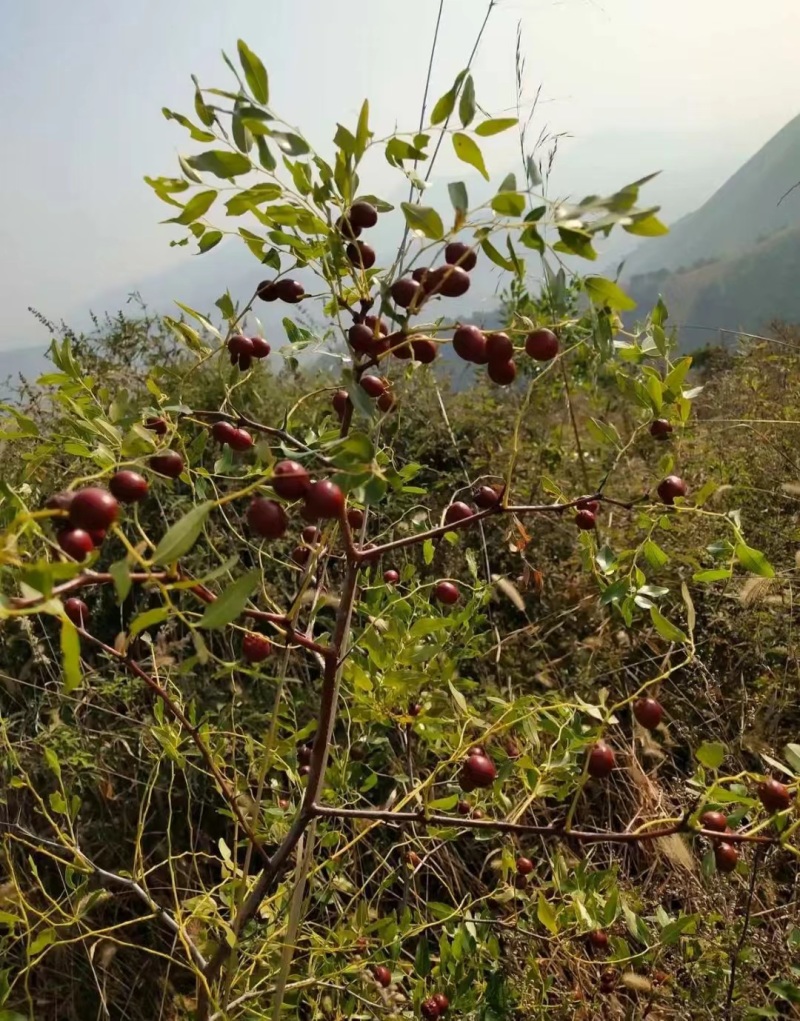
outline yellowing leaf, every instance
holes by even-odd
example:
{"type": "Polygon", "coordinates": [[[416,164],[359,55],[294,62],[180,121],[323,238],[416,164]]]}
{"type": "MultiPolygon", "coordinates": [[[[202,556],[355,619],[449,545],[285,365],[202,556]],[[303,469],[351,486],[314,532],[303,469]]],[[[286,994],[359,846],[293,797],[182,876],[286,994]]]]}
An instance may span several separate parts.
{"type": "Polygon", "coordinates": [[[467,135],[461,132],[458,132],[453,135],[453,145],[455,153],[460,160],[475,167],[488,182],[489,175],[486,169],[481,150],[475,141],[467,135]]]}

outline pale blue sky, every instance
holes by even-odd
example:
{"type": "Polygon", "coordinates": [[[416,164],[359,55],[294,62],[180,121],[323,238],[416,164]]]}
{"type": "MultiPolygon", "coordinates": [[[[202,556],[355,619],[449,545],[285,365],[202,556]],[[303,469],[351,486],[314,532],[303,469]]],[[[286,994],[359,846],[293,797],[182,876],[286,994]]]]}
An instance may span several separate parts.
{"type": "MultiPolygon", "coordinates": [[[[30,303],[56,318],[89,304],[96,294],[133,282],[188,257],[185,250],[168,248],[169,229],[157,224],[167,214],[142,181],[143,174],[174,174],[176,152],[187,147],[182,130],[161,118],[162,105],[191,113],[191,71],[207,84],[225,84],[227,74],[218,56],[221,46],[233,54],[240,35],[262,56],[270,72],[273,105],[323,147],[338,120],[353,121],[364,96],[369,96],[377,130],[415,123],[438,0],[71,0],[0,0],[0,98],[4,115],[0,167],[0,239],[3,255],[0,283],[0,348],[17,347],[31,336],[30,303]]],[[[514,47],[517,22],[522,21],[529,98],[541,83],[543,100],[537,124],[575,136],[564,149],[561,187],[590,190],[613,175],[622,183],[644,170],[664,168],[666,174],[650,197],[678,214],[697,203],[800,109],[796,52],[800,34],[800,2],[791,0],[497,0],[475,68],[479,102],[496,112],[514,104],[514,47]]],[[[432,97],[446,89],[467,57],[487,0],[447,0],[432,97]]]]}

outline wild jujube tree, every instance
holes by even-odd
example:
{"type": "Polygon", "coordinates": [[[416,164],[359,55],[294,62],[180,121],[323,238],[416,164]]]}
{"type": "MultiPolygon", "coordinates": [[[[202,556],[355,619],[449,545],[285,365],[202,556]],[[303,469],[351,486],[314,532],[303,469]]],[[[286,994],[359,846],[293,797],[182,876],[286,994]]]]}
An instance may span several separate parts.
{"type": "MultiPolygon", "coordinates": [[[[645,732],[657,735],[669,713],[671,683],[696,653],[693,587],[723,584],[739,570],[769,576],[774,568],[747,541],[740,517],[708,509],[706,480],[681,476],[679,440],[697,392],[686,383],[692,360],[676,354],[661,304],[632,332],[619,319],[633,304],[616,282],[567,272],[565,257],[595,258],[594,239],[618,229],[645,236],[664,232],[654,209],[638,205],[641,182],[569,205],[546,196],[535,154],[526,155],[523,181],[509,173],[489,200],[471,207],[465,182],[449,184],[450,210],[427,206],[422,172],[444,146],[488,181],[484,150],[517,120],[484,116],[467,70],[423,117],[421,129],[375,138],[366,101],[354,126],[339,125],[325,155],[274,112],[262,61],[241,41],[230,89],[195,87],[193,119],[165,109],[203,150],[179,158],[179,176],[147,179],[203,254],[234,233],[254,255],[252,293],[219,297],[220,326],[191,308],[167,322],[191,363],[183,380],[202,370],[216,372],[225,396],[217,408],[190,406],[180,378],[148,378],[148,395],[110,394],[80,370],[68,341],[54,347],[53,399],[72,416],[73,434],[62,439],[72,472],[62,492],[41,493],[36,485],[48,451],[33,445],[25,488],[4,493],[3,618],[59,630],[65,694],[91,690],[95,675],[116,662],[152,696],[150,754],[188,777],[199,773],[214,786],[219,824],[217,879],[193,880],[169,902],[152,897],[142,862],[120,861],[116,872],[97,866],[79,841],[81,800],[64,787],[55,755],[52,790],[36,790],[7,748],[6,800],[32,806],[39,829],[4,823],[8,862],[20,847],[43,850],[67,873],[75,901],[96,882],[131,892],[174,941],[169,957],[192,977],[197,1018],[263,1016],[301,998],[325,1016],[502,1014],[508,1002],[492,920],[499,904],[552,938],[576,940],[596,976],[596,995],[610,996],[636,956],[620,926],[639,924],[618,895],[613,869],[592,870],[591,849],[677,838],[719,873],[747,872],[775,845],[796,857],[798,750],[765,759],[766,773],[724,775],[725,747],[701,734],[678,811],[604,828],[581,818],[645,732]],[[539,530],[568,522],[602,607],[623,628],[650,632],[659,653],[638,690],[615,701],[604,688],[591,703],[564,688],[550,693],[474,689],[469,666],[492,649],[492,600],[526,604],[516,583],[492,570],[493,551],[514,542],[521,558],[539,530]],[[568,401],[583,485],[544,475],[533,497],[514,486],[525,448],[487,470],[464,452],[465,486],[444,500],[419,482],[426,466],[398,460],[390,438],[403,413],[404,380],[419,373],[432,388],[446,346],[517,401],[519,424],[537,387],[556,386],[568,401]],[[338,377],[259,421],[239,398],[246,380],[280,357],[290,360],[320,339],[341,357],[338,377]],[[513,303],[502,331],[469,322],[470,275],[482,260],[507,274],[518,295],[534,260],[545,271],[541,302],[513,303]],[[261,728],[235,731],[197,706],[190,681],[194,675],[227,680],[232,715],[241,689],[270,687],[273,705],[261,728]],[[613,377],[633,424],[630,435],[582,413],[569,397],[578,373],[613,377]],[[455,897],[440,863],[466,840],[477,842],[493,869],[490,894],[455,897]],[[148,597],[111,641],[93,625],[93,593],[112,585],[121,608],[138,589],[148,597]],[[377,149],[411,192],[397,211],[361,180],[363,158],[377,149]],[[615,488],[615,468],[635,442],[648,449],[636,491],[615,488]],[[286,307],[284,347],[257,329],[255,316],[263,305],[286,307]],[[370,230],[390,214],[398,218],[400,241],[388,260],[370,242],[370,230]],[[614,551],[602,537],[612,515],[632,521],[638,544],[614,551]],[[372,876],[339,869],[385,834],[372,876]],[[685,524],[699,518],[717,532],[712,547],[685,547],[685,524]],[[456,577],[437,570],[447,549],[462,562],[456,577]],[[181,636],[179,656],[165,656],[158,634],[181,636]],[[314,692],[309,707],[297,709],[297,678],[314,692]],[[220,554],[219,530],[232,536],[238,555],[220,554]],[[162,514],[144,514],[155,498],[162,514]]],[[[7,976],[7,998],[51,949],[68,940],[76,916],[59,909],[28,945],[27,965],[7,976]]],[[[35,442],[37,428],[15,411],[8,435],[35,442]]],[[[171,847],[170,863],[190,849],[171,847]]]]}

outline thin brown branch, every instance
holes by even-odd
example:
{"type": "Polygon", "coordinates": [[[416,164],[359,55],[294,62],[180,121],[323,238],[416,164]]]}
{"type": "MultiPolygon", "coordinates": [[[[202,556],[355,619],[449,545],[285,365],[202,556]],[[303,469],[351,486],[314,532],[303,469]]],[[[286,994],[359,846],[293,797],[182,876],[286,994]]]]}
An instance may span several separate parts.
{"type": "Polygon", "coordinates": [[[239,427],[245,427],[253,431],[273,436],[287,445],[313,457],[323,465],[327,467],[333,466],[331,460],[319,452],[308,446],[285,430],[258,422],[239,413],[230,413],[202,409],[184,413],[186,418],[198,418],[204,421],[212,422],[227,421],[239,427]]]}

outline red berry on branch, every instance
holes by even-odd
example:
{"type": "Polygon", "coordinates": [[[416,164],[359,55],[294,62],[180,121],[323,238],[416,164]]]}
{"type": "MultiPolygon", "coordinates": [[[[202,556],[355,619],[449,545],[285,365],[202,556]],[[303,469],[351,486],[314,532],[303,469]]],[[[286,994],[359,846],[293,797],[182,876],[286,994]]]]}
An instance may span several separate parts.
{"type": "Polygon", "coordinates": [[[351,348],[358,354],[368,354],[373,351],[375,340],[375,336],[372,329],[364,323],[359,323],[350,327],[348,331],[348,338],[351,348]]]}
{"type": "Polygon", "coordinates": [[[448,244],[445,249],[444,254],[446,263],[453,265],[457,265],[465,271],[469,271],[473,269],[477,262],[477,253],[465,243],[456,241],[448,244]]]}
{"type": "Polygon", "coordinates": [[[769,779],[757,786],[757,794],[762,804],[767,811],[771,813],[775,813],[789,808],[791,803],[791,796],[787,787],[782,783],[774,779],[769,779]]]}
{"type": "Polygon", "coordinates": [[[591,747],[588,754],[587,771],[590,776],[594,778],[605,778],[611,773],[615,765],[615,755],[611,747],[604,741],[600,740],[591,747]]]}
{"type": "Polygon", "coordinates": [[[391,585],[396,584],[400,578],[399,573],[395,570],[390,569],[384,572],[383,577],[384,582],[391,585]]]}
{"type": "Polygon", "coordinates": [[[434,994],[432,998],[436,1003],[441,1014],[445,1013],[450,1008],[449,1000],[445,994],[439,992],[434,994]]]}
{"type": "Polygon", "coordinates": [[[502,490],[486,485],[479,487],[473,491],[472,497],[476,505],[481,509],[488,509],[497,505],[502,498],[502,490]]]}
{"type": "Polygon", "coordinates": [[[238,452],[242,452],[250,449],[253,445],[253,440],[251,434],[246,430],[242,428],[235,428],[232,433],[228,441],[229,446],[234,450],[238,452]]]}
{"type": "Polygon", "coordinates": [[[305,294],[303,284],[298,281],[286,278],[275,281],[275,289],[278,298],[284,302],[293,304],[298,303],[304,298],[305,294]]]}
{"type": "Polygon", "coordinates": [[[89,618],[89,610],[87,604],[81,599],[74,597],[70,597],[64,601],[64,610],[67,617],[73,624],[79,627],[85,628],[89,618]]]}
{"type": "Polygon", "coordinates": [[[145,422],[145,427],[151,431],[155,432],[160,437],[165,436],[169,428],[166,420],[160,417],[148,417],[145,422]]]}
{"type": "Polygon", "coordinates": [[[433,591],[433,598],[437,601],[446,605],[452,605],[458,602],[460,595],[458,587],[450,581],[441,581],[434,586],[433,591]]]}
{"type": "Polygon", "coordinates": [[[149,459],[148,463],[151,469],[161,475],[173,479],[177,479],[182,473],[184,469],[184,462],[182,456],[176,451],[169,450],[161,454],[154,455],[149,459]]]}
{"type": "Polygon", "coordinates": [[[248,632],[244,637],[242,643],[242,656],[245,661],[252,664],[262,662],[270,656],[272,651],[272,646],[270,640],[264,635],[254,632],[248,632]]]}
{"type": "Polygon", "coordinates": [[[246,514],[248,525],[257,535],[269,539],[278,539],[284,535],[288,526],[288,521],[286,513],[283,507],[275,501],[261,497],[256,497],[251,501],[246,514]]]}
{"type": "Polygon", "coordinates": [[[453,335],[452,347],[456,354],[465,361],[481,364],[486,356],[486,337],[482,330],[475,325],[458,326],[453,335]]]}
{"type": "Polygon", "coordinates": [[[719,842],[714,849],[714,855],[716,867],[719,872],[725,873],[729,873],[735,870],[739,859],[739,855],[737,849],[732,845],[726,842],[719,842]]]}
{"type": "Polygon", "coordinates": [[[293,549],[290,555],[293,562],[300,567],[305,567],[310,559],[311,551],[307,546],[298,546],[293,549]]]}
{"type": "Polygon", "coordinates": [[[258,297],[267,302],[272,302],[278,300],[278,293],[276,287],[275,282],[271,280],[265,280],[258,284],[256,291],[258,297]]]}
{"type": "Polygon", "coordinates": [[[149,489],[149,485],[146,479],[136,472],[129,470],[122,470],[114,474],[109,481],[109,490],[116,499],[124,503],[135,503],[141,500],[146,496],[149,489]]]}
{"type": "Polygon", "coordinates": [[[350,508],[347,512],[347,520],[351,529],[355,531],[360,531],[364,522],[364,512],[357,508],[350,508]]]}
{"type": "Polygon", "coordinates": [[[327,480],[321,480],[311,484],[305,496],[305,506],[309,514],[313,514],[318,519],[330,519],[339,517],[344,508],[344,495],[338,485],[327,480]]]}
{"type": "Polygon", "coordinates": [[[718,832],[725,832],[728,827],[727,818],[723,812],[711,810],[704,813],[700,820],[703,828],[718,832]]]}
{"type": "Polygon", "coordinates": [[[359,381],[362,389],[372,398],[378,398],[382,396],[386,390],[386,385],[382,379],[373,375],[363,375],[359,381]]]}
{"type": "Polygon", "coordinates": [[[241,366],[242,359],[252,358],[254,351],[254,345],[250,338],[240,334],[232,336],[227,343],[227,347],[231,355],[234,362],[238,360],[241,366]]]}
{"type": "Polygon", "coordinates": [[[580,530],[593,530],[596,526],[596,518],[594,513],[588,509],[582,509],[577,511],[574,519],[576,527],[580,530]]]}
{"type": "Polygon", "coordinates": [[[403,360],[412,358],[412,348],[405,333],[398,332],[387,336],[387,342],[389,345],[389,349],[394,357],[403,360]]]}
{"type": "Polygon", "coordinates": [[[232,423],[225,421],[219,421],[214,423],[211,429],[211,434],[215,441],[221,444],[229,444],[236,431],[236,427],[232,423]]]}
{"type": "Polygon", "coordinates": [[[489,360],[489,364],[496,362],[504,363],[512,360],[514,353],[513,345],[509,337],[504,332],[494,332],[486,335],[486,352],[489,360]]]}
{"type": "Polygon", "coordinates": [[[69,510],[69,521],[76,528],[88,531],[108,529],[118,517],[119,507],[117,499],[107,490],[97,487],[89,487],[76,492],[71,502],[69,510]]]}
{"type": "Polygon", "coordinates": [[[423,1001],[420,1007],[420,1012],[425,1021],[435,1021],[439,1017],[440,1011],[438,1005],[434,999],[432,998],[423,1001]]]}
{"type": "Polygon", "coordinates": [[[607,933],[599,928],[590,932],[587,938],[590,945],[596,950],[607,950],[609,943],[609,939],[607,933]]]}
{"type": "Polygon", "coordinates": [[[60,531],[57,535],[57,541],[62,550],[75,560],[81,562],[95,549],[94,544],[88,531],[77,528],[68,528],[60,531]]]}
{"type": "Polygon", "coordinates": [[[534,870],[534,864],[531,859],[524,857],[518,857],[516,861],[516,870],[519,875],[526,876],[531,874],[534,870]]]}
{"type": "Polygon", "coordinates": [[[438,352],[438,347],[434,340],[430,338],[424,337],[411,340],[412,355],[415,360],[423,364],[430,364],[436,359],[438,352]]]}
{"type": "Polygon", "coordinates": [[[559,342],[557,336],[550,329],[542,328],[528,334],[525,344],[526,353],[536,361],[546,361],[555,357],[559,351],[559,342]]]}
{"type": "Polygon", "coordinates": [[[472,806],[467,800],[462,800],[457,803],[456,809],[458,813],[463,816],[469,816],[472,810],[472,806]]]}
{"type": "Polygon", "coordinates": [[[318,528],[312,524],[302,530],[301,537],[303,541],[311,545],[315,545],[319,542],[321,534],[318,528]]]}
{"type": "Polygon", "coordinates": [[[672,433],[673,428],[669,421],[665,419],[655,419],[650,426],[650,435],[655,438],[660,440],[665,439],[672,433]]]}
{"type": "Polygon", "coordinates": [[[380,335],[386,337],[389,332],[389,327],[385,320],[379,318],[373,315],[367,315],[364,319],[364,323],[372,332],[374,337],[380,335]]]}
{"type": "Polygon", "coordinates": [[[352,240],[358,237],[361,233],[361,228],[352,223],[348,217],[342,216],[336,220],[336,227],[345,238],[352,240]]]}
{"type": "Polygon", "coordinates": [[[644,728],[648,730],[656,730],[660,724],[663,717],[663,708],[657,700],[651,697],[645,697],[637,700],[633,705],[633,714],[638,723],[644,728]]]}
{"type": "Polygon", "coordinates": [[[292,460],[284,460],[275,465],[271,482],[272,487],[277,494],[283,498],[289,500],[299,499],[306,495],[311,484],[308,472],[301,464],[292,460]]]}
{"type": "Polygon", "coordinates": [[[462,788],[466,791],[477,788],[489,788],[494,782],[497,775],[497,770],[492,760],[486,755],[471,754],[463,763],[461,771],[462,788]]]}
{"type": "Polygon", "coordinates": [[[96,549],[99,548],[104,541],[107,535],[106,529],[93,529],[89,530],[89,534],[96,549]]]}
{"type": "Polygon", "coordinates": [[[503,386],[507,386],[514,382],[516,376],[517,370],[515,362],[512,360],[506,362],[494,361],[490,360],[488,365],[487,374],[492,381],[498,385],[503,386]]]}
{"type": "Polygon", "coordinates": [[[424,296],[424,290],[421,284],[410,277],[405,277],[397,280],[391,285],[390,291],[392,298],[397,305],[403,308],[416,307],[424,296]]]}
{"type": "Polygon", "coordinates": [[[368,202],[361,200],[355,202],[350,208],[348,214],[348,221],[355,227],[359,229],[368,229],[375,226],[378,221],[378,213],[375,207],[368,202]]]}
{"type": "Polygon", "coordinates": [[[250,338],[253,347],[252,356],[257,359],[262,359],[267,357],[271,351],[271,346],[264,338],[257,336],[250,338]]]}
{"type": "Polygon", "coordinates": [[[333,395],[332,404],[334,411],[341,421],[344,417],[348,406],[352,406],[348,393],[344,390],[339,390],[333,395]]]}
{"type": "Polygon", "coordinates": [[[667,505],[673,505],[675,498],[687,496],[688,488],[685,482],[680,477],[673,475],[669,475],[657,486],[657,493],[662,502],[667,505]]]}
{"type": "Polygon", "coordinates": [[[452,524],[464,520],[473,516],[476,512],[471,506],[464,502],[459,501],[449,504],[444,515],[444,524],[452,524]]]}
{"type": "Polygon", "coordinates": [[[392,978],[390,969],[383,965],[379,965],[374,968],[373,974],[376,980],[382,987],[387,988],[391,985],[392,978]]]}
{"type": "Polygon", "coordinates": [[[377,399],[377,405],[380,411],[387,413],[393,410],[396,404],[396,400],[393,394],[388,389],[377,399]]]}
{"type": "Polygon", "coordinates": [[[460,297],[468,291],[470,286],[470,278],[468,272],[460,266],[442,267],[442,272],[438,289],[439,293],[446,297],[460,297]]]}
{"type": "Polygon", "coordinates": [[[347,259],[357,267],[364,269],[369,269],[373,267],[376,261],[376,254],[373,248],[365,242],[359,241],[352,241],[346,248],[347,259]]]}

